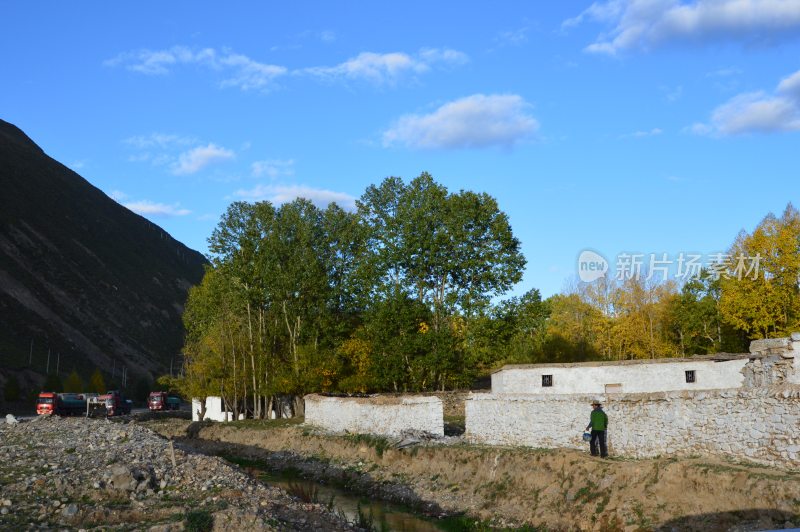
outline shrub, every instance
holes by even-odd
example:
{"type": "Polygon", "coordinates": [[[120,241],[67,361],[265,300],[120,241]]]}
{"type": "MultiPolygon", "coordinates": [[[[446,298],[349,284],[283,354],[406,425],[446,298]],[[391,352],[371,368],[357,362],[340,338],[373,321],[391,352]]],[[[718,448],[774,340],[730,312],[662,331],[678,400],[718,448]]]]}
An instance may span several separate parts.
{"type": "Polygon", "coordinates": [[[214,520],[212,514],[205,510],[195,510],[187,513],[185,517],[186,532],[210,532],[213,528],[214,520]]]}

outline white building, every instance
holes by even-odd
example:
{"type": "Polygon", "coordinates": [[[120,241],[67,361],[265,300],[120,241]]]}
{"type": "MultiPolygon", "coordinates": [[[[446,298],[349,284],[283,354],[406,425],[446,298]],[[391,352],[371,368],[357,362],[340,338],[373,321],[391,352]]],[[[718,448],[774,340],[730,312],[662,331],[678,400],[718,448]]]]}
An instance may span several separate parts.
{"type": "Polygon", "coordinates": [[[663,392],[668,391],[726,389],[742,387],[744,380],[743,369],[749,360],[749,355],[744,354],[733,357],[718,358],[706,357],[667,359],[611,361],[579,363],[550,364],[508,365],[491,374],[492,393],[551,394],[602,394],[663,392]]]}
{"type": "MultiPolygon", "coordinates": [[[[220,421],[218,422],[231,421],[234,419],[233,412],[225,411],[222,398],[215,396],[210,396],[206,398],[206,408],[204,420],[211,421],[220,421]]],[[[199,398],[192,398],[192,421],[198,421],[201,404],[199,398]]],[[[243,419],[243,414],[240,414],[240,419],[243,419]]]]}

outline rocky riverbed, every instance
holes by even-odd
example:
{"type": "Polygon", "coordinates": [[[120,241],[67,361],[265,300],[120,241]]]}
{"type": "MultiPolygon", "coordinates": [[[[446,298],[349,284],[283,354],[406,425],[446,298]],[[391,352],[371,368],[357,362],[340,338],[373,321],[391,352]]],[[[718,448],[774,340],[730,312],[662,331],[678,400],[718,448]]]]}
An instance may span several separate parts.
{"type": "Polygon", "coordinates": [[[321,505],[299,502],[279,489],[262,484],[220,458],[195,453],[177,443],[173,443],[134,421],[126,423],[80,418],[60,418],[54,415],[20,423],[0,423],[0,529],[22,530],[29,529],[82,529],[101,528],[168,531],[177,530],[356,530],[353,526],[321,505]]]}

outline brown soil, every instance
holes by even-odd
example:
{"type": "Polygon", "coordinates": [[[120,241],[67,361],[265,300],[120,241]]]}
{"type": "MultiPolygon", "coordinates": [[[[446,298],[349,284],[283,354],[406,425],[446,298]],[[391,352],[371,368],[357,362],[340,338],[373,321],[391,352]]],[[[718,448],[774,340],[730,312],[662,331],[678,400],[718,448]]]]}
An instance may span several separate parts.
{"type": "Polygon", "coordinates": [[[224,424],[193,424],[180,420],[160,420],[147,425],[166,436],[178,438],[212,452],[226,452],[252,458],[266,458],[276,452],[290,452],[301,457],[335,465],[341,470],[357,470],[370,477],[376,485],[399,482],[411,488],[418,497],[448,512],[462,512],[501,525],[531,524],[557,530],[759,530],[782,527],[791,523],[800,524],[800,473],[709,458],[661,458],[642,460],[598,459],[577,451],[490,447],[463,444],[431,444],[402,449],[387,448],[385,439],[317,434],[300,425],[277,422],[239,422],[224,424]]]}

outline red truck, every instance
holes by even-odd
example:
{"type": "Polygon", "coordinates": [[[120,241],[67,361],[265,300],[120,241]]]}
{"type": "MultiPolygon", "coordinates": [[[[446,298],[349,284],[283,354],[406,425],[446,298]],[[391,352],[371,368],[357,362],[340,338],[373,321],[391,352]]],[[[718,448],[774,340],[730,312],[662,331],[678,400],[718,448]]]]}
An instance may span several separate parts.
{"type": "Polygon", "coordinates": [[[132,401],[125,399],[124,395],[119,391],[115,390],[99,396],[98,401],[105,402],[106,414],[107,416],[124,415],[131,413],[132,405],[132,401]]]}
{"type": "Polygon", "coordinates": [[[41,392],[38,397],[37,404],[37,414],[42,415],[79,415],[85,413],[86,409],[86,398],[81,394],[48,392],[41,392]]]}
{"type": "Polygon", "coordinates": [[[148,406],[151,411],[170,410],[178,410],[180,407],[180,398],[169,394],[163,391],[154,391],[149,394],[148,401],[148,406]]]}

